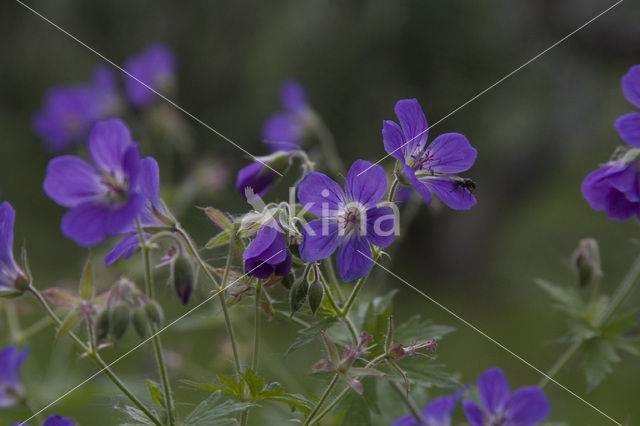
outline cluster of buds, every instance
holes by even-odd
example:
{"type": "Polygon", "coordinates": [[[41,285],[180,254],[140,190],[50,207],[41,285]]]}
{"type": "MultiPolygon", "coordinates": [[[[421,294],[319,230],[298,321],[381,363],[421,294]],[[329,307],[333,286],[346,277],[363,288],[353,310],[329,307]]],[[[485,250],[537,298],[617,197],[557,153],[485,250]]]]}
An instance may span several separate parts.
{"type": "Polygon", "coordinates": [[[98,343],[109,336],[115,340],[120,340],[124,335],[131,324],[138,335],[142,338],[148,337],[150,330],[150,324],[161,325],[164,319],[162,309],[158,303],[150,299],[137,288],[134,283],[125,278],[121,278],[113,287],[110,292],[105,308],[100,313],[97,318],[95,328],[98,343]]]}
{"type": "Polygon", "coordinates": [[[321,272],[317,263],[310,263],[306,269],[303,277],[293,282],[289,289],[290,307],[292,314],[299,310],[307,300],[313,314],[315,314],[320,307],[322,303],[324,295],[324,288],[320,281],[320,276],[321,272]]]}

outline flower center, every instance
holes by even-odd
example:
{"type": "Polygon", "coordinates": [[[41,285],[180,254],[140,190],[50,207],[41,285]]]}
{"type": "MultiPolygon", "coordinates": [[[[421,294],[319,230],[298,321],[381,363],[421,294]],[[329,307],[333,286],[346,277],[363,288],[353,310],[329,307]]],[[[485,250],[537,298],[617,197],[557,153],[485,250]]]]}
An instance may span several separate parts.
{"type": "Polygon", "coordinates": [[[435,160],[434,156],[430,151],[426,151],[415,154],[412,154],[411,157],[413,161],[410,167],[415,171],[422,169],[426,164],[435,160]]]}
{"type": "Polygon", "coordinates": [[[104,172],[102,178],[103,176],[102,182],[105,186],[107,190],[105,196],[105,198],[111,203],[124,203],[128,198],[128,191],[129,183],[127,178],[115,176],[112,172],[104,172]]]}
{"type": "Polygon", "coordinates": [[[364,207],[361,205],[357,205],[349,204],[345,209],[343,214],[339,218],[340,225],[343,232],[347,233],[353,229],[358,230],[363,226],[364,220],[366,220],[366,213],[364,207]]]}

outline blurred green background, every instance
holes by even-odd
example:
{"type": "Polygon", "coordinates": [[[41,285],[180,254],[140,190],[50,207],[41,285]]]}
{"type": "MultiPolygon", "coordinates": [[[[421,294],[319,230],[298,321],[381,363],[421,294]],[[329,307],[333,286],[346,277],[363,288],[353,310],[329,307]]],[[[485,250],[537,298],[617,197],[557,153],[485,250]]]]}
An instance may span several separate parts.
{"type": "MultiPolygon", "coordinates": [[[[393,108],[397,99],[417,97],[432,124],[609,6],[613,1],[492,0],[305,2],[120,1],[94,2],[64,0],[27,2],[34,8],[118,64],[151,42],[164,42],[174,49],[179,62],[176,102],[257,156],[267,152],[259,138],[262,121],[279,107],[278,92],[282,80],[295,77],[306,87],[312,105],[333,132],[342,158],[349,164],[360,157],[374,162],[384,155],[380,131],[382,119],[395,119],[393,108]]],[[[395,253],[391,269],[541,369],[547,370],[564,349],[553,342],[564,333],[564,322],[532,279],[539,277],[568,284],[572,279],[566,263],[579,238],[590,236],[600,241],[605,291],[613,290],[640,249],[632,241],[638,233],[637,221],[614,222],[591,210],[580,194],[580,181],[621,143],[612,125],[616,117],[633,109],[620,92],[619,79],[631,65],[640,62],[640,7],[628,0],[434,128],[430,138],[451,130],[465,134],[480,153],[468,176],[478,182],[478,205],[466,213],[422,206],[395,253]]],[[[43,93],[52,85],[86,80],[99,58],[14,1],[0,4],[0,198],[11,202],[17,210],[16,243],[27,242],[31,264],[39,286],[74,284],[88,253],[58,232],[63,211],[40,190],[49,156],[30,128],[31,115],[40,108],[43,93]]],[[[503,367],[513,387],[537,383],[540,375],[399,282],[379,271],[367,285],[367,296],[379,295],[397,287],[396,311],[399,318],[419,313],[459,329],[440,343],[438,357],[467,384],[490,365],[503,367]]],[[[212,382],[217,372],[232,370],[222,327],[210,328],[211,308],[202,308],[203,330],[195,320],[164,333],[180,401],[193,401],[206,395],[179,384],[179,377],[212,382]]],[[[195,146],[178,161],[158,152],[162,150],[147,140],[146,153],[158,155],[165,185],[176,183],[203,157],[217,158],[221,173],[230,172],[229,180],[195,199],[192,204],[210,205],[238,214],[247,208],[233,189],[235,171],[248,162],[240,151],[185,116],[195,146]]],[[[37,406],[43,406],[96,369],[64,341],[54,342],[51,328],[20,344],[33,349],[23,368],[24,381],[37,406]]],[[[557,379],[620,422],[640,417],[637,393],[640,376],[638,360],[625,356],[601,387],[587,394],[579,359],[557,379]]],[[[284,349],[295,339],[295,329],[282,320],[269,321],[263,361],[264,374],[297,392],[310,391],[316,398],[327,378],[306,375],[317,357],[320,345],[284,357],[284,349]]],[[[46,412],[74,417],[81,425],[114,425],[123,420],[112,408],[123,403],[112,386],[99,377],[46,412]]],[[[606,418],[552,384],[545,389],[554,406],[550,420],[576,425],[607,425],[606,418]]],[[[145,347],[114,368],[141,394],[145,393],[142,377],[155,377],[150,348],[145,347]]],[[[190,206],[182,214],[183,223],[202,244],[216,231],[200,211],[190,206]]],[[[233,310],[239,333],[250,351],[252,309],[247,305],[233,310]]],[[[261,416],[252,414],[253,424],[279,424],[289,417],[284,407],[267,405],[261,416]]],[[[25,325],[37,320],[36,306],[29,300],[18,301],[25,325]]],[[[172,318],[187,309],[178,306],[170,288],[161,294],[172,318]]],[[[0,411],[0,424],[23,419],[28,411],[18,408],[0,411]]],[[[101,271],[99,280],[106,288],[128,265],[101,271]]],[[[271,201],[286,197],[285,181],[267,195],[271,201]]],[[[114,357],[138,341],[132,336],[108,354],[114,357]]],[[[382,413],[384,421],[402,413],[399,402],[395,412],[382,413]]],[[[0,342],[9,343],[3,319],[0,342]]],[[[97,263],[105,247],[93,251],[97,263]]]]}

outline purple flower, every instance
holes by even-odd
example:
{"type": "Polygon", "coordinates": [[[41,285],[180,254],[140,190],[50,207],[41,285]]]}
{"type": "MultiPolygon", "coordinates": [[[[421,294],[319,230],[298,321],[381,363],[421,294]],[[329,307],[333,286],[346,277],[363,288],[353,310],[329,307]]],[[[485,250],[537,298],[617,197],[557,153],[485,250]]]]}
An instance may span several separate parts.
{"type": "Polygon", "coordinates": [[[280,99],[283,107],[283,111],[271,115],[265,122],[262,129],[262,139],[270,148],[272,152],[279,151],[290,151],[298,149],[301,144],[301,140],[306,130],[311,114],[306,95],[300,83],[294,80],[288,80],[283,83],[280,93],[280,99]]]}
{"type": "Polygon", "coordinates": [[[584,180],[582,184],[582,194],[592,208],[599,211],[604,210],[608,218],[616,220],[626,220],[634,216],[640,218],[640,178],[637,161],[628,162],[624,158],[612,162],[590,173],[584,180]]]}
{"type": "Polygon", "coordinates": [[[482,405],[482,409],[474,402],[470,400],[463,400],[463,407],[467,418],[472,426],[497,426],[501,425],[520,426],[529,426],[534,425],[548,417],[551,407],[544,393],[536,386],[521,387],[511,394],[509,389],[509,385],[502,370],[498,368],[490,368],[481,374],[477,381],[478,391],[482,405]]]}
{"type": "Polygon", "coordinates": [[[273,275],[282,276],[289,274],[292,264],[292,257],[287,248],[287,243],[286,236],[277,220],[271,220],[267,223],[262,225],[258,232],[256,237],[243,252],[243,258],[245,261],[245,271],[256,278],[264,279],[273,275]]]}
{"type": "MultiPolygon", "coordinates": [[[[445,396],[436,398],[427,405],[422,412],[422,415],[425,421],[424,426],[451,426],[451,419],[453,411],[459,399],[463,392],[463,390],[458,390],[452,395],[445,396]]],[[[421,426],[413,415],[408,415],[395,420],[390,426],[421,426]]]]}
{"type": "Polygon", "coordinates": [[[24,395],[24,390],[19,375],[21,366],[29,351],[25,349],[21,351],[13,346],[6,346],[0,353],[0,408],[4,408],[16,405],[20,403],[24,395]]]}
{"type": "Polygon", "coordinates": [[[304,239],[300,247],[301,257],[309,263],[329,257],[337,248],[338,252],[336,261],[340,278],[346,282],[366,276],[372,268],[372,252],[369,244],[384,248],[391,244],[395,235],[395,217],[390,207],[376,207],[386,192],[387,182],[384,170],[379,166],[363,160],[357,160],[351,167],[347,175],[345,184],[346,192],[334,181],[323,174],[316,172],[308,173],[298,185],[298,198],[306,211],[321,217],[305,224],[302,231],[304,239]]]}
{"type": "Polygon", "coordinates": [[[43,187],[48,196],[60,205],[71,208],[62,218],[61,229],[63,234],[82,246],[92,246],[102,242],[106,237],[118,235],[130,229],[136,218],[145,207],[145,198],[140,189],[139,180],[141,162],[138,145],[132,141],[129,129],[120,119],[109,119],[95,124],[89,136],[89,149],[95,166],[76,156],[62,156],[55,158],[49,162],[43,187]]]}
{"type": "Polygon", "coordinates": [[[33,117],[33,129],[44,141],[47,149],[52,152],[58,152],[66,149],[84,140],[95,122],[117,111],[119,103],[117,92],[115,73],[107,65],[99,65],[94,70],[93,81],[89,84],[84,83],[73,85],[61,85],[53,87],[45,94],[43,108],[33,117]]]}
{"type": "MultiPolygon", "coordinates": [[[[640,112],[636,112],[623,115],[617,119],[614,125],[623,140],[633,147],[640,148],[640,112]]],[[[625,96],[636,107],[640,108],[640,65],[633,65],[630,69],[622,78],[622,89],[625,96]]]]}
{"type": "MultiPolygon", "coordinates": [[[[62,417],[58,415],[51,415],[44,420],[43,426],[75,426],[75,422],[71,419],[62,417]]],[[[12,426],[29,426],[28,424],[20,423],[13,423],[12,426]]]]}
{"type": "Polygon", "coordinates": [[[455,174],[469,169],[474,163],[478,153],[470,144],[466,137],[457,133],[449,133],[438,136],[429,146],[425,147],[428,137],[428,125],[422,109],[416,99],[407,99],[396,102],[395,111],[401,125],[389,120],[384,120],[382,132],[385,150],[402,164],[404,175],[429,204],[432,199],[432,192],[440,198],[449,207],[458,210],[468,210],[477,202],[471,191],[473,186],[470,180],[461,178],[455,174]]]}
{"type": "Polygon", "coordinates": [[[15,211],[9,202],[3,202],[0,206],[0,297],[13,297],[21,295],[25,291],[28,284],[28,280],[25,273],[16,263],[13,256],[13,244],[15,215],[15,211]]]}
{"type": "Polygon", "coordinates": [[[167,46],[160,44],[152,44],[141,53],[128,59],[124,64],[124,69],[129,73],[135,77],[135,79],[127,76],[125,82],[126,95],[130,103],[137,108],[141,108],[153,102],[156,98],[156,94],[144,85],[139,82],[140,81],[157,91],[161,93],[170,88],[174,84],[176,68],[176,62],[174,54],[167,46]]]}
{"type": "Polygon", "coordinates": [[[243,168],[238,172],[236,186],[236,190],[247,200],[247,188],[251,189],[250,193],[262,197],[268,190],[272,186],[278,175],[274,170],[283,173],[289,165],[289,156],[281,150],[269,156],[255,157],[257,161],[243,168]]]}

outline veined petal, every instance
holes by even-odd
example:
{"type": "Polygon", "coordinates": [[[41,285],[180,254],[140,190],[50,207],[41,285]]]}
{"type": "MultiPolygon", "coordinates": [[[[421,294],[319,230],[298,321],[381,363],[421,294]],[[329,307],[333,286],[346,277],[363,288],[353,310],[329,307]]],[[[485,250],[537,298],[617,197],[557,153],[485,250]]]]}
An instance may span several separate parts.
{"type": "Polygon", "coordinates": [[[345,184],[346,194],[351,202],[357,202],[361,204],[366,208],[371,208],[378,204],[382,199],[387,189],[387,180],[386,175],[382,167],[363,160],[358,160],[353,163],[347,175],[345,184]]]}
{"type": "Polygon", "coordinates": [[[629,70],[622,78],[622,89],[625,96],[629,101],[637,107],[640,108],[640,65],[633,65],[629,70]]]}
{"type": "Polygon", "coordinates": [[[260,279],[264,279],[269,277],[273,275],[276,267],[272,264],[266,263],[265,261],[258,258],[250,258],[245,261],[245,271],[255,277],[260,279]]]}
{"type": "Polygon", "coordinates": [[[85,202],[92,197],[105,191],[100,182],[100,178],[94,167],[87,162],[77,157],[65,155],[57,157],[51,160],[48,165],[43,187],[46,194],[57,203],[66,207],[73,207],[85,202]]]}
{"type": "MultiPolygon", "coordinates": [[[[121,257],[124,259],[130,258],[140,244],[140,240],[137,232],[133,233],[121,241],[105,256],[104,260],[104,264],[108,266],[112,264],[121,257]]],[[[150,237],[150,234],[146,234],[145,237],[146,238],[150,237]]]]}
{"type": "Polygon", "coordinates": [[[92,129],[89,136],[89,149],[92,159],[99,169],[103,171],[122,170],[124,157],[127,148],[132,144],[132,140],[130,132],[125,123],[121,119],[113,118],[106,120],[100,121],[95,124],[92,129]]]}
{"type": "Polygon", "coordinates": [[[298,185],[297,190],[298,198],[302,204],[302,206],[306,211],[319,216],[333,216],[342,210],[347,203],[346,197],[340,185],[322,173],[316,172],[311,172],[305,176],[298,185]]]}
{"type": "Polygon", "coordinates": [[[481,374],[477,380],[478,393],[485,409],[490,416],[495,416],[503,414],[510,395],[509,385],[502,370],[498,368],[490,368],[481,374]]]}
{"type": "Polygon", "coordinates": [[[635,203],[630,201],[626,198],[625,194],[613,188],[610,188],[605,198],[605,212],[608,218],[618,220],[626,220],[639,213],[640,203],[635,203]]]}
{"type": "Polygon", "coordinates": [[[275,227],[267,226],[263,226],[259,229],[255,238],[243,252],[243,259],[247,260],[248,259],[258,257],[269,250],[269,249],[275,242],[278,232],[275,227]]]}
{"type": "Polygon", "coordinates": [[[337,248],[340,240],[338,232],[339,228],[337,220],[333,218],[323,218],[313,220],[304,225],[302,231],[304,238],[299,248],[301,257],[304,261],[309,262],[320,260],[329,257],[337,248]]]}
{"type": "Polygon", "coordinates": [[[405,99],[397,102],[395,108],[395,112],[400,122],[404,137],[405,152],[409,154],[415,153],[423,149],[428,139],[428,126],[426,118],[419,103],[416,99],[405,99]]]}
{"type": "Polygon", "coordinates": [[[367,227],[367,238],[373,245],[384,248],[388,247],[393,241],[395,237],[395,216],[391,208],[384,206],[386,207],[375,207],[366,211],[367,227]]]}
{"type": "Polygon", "coordinates": [[[620,136],[625,142],[634,147],[639,148],[640,146],[640,113],[629,113],[631,114],[626,114],[620,117],[615,121],[614,125],[620,136]]]}
{"type": "Polygon", "coordinates": [[[413,169],[405,164],[404,168],[404,172],[407,177],[415,188],[425,200],[429,204],[431,203],[432,197],[431,193],[427,187],[417,178],[413,169]]]}
{"type": "Polygon", "coordinates": [[[433,160],[427,161],[422,168],[435,173],[444,173],[449,174],[462,172],[468,170],[474,163],[477,157],[477,150],[473,148],[465,136],[458,133],[447,133],[437,137],[428,147],[426,151],[433,160]]]}
{"type": "Polygon", "coordinates": [[[528,386],[517,389],[510,398],[508,404],[506,411],[506,417],[510,423],[520,426],[531,426],[546,419],[549,415],[551,410],[550,404],[543,392],[537,386],[528,386]]]}
{"type": "MultiPolygon", "coordinates": [[[[15,210],[11,205],[11,204],[5,201],[0,204],[0,268],[4,269],[6,267],[15,270],[16,266],[13,255],[14,226],[15,222],[15,210]]],[[[0,271],[0,276],[2,276],[3,271],[0,271]]]]}
{"type": "Polygon", "coordinates": [[[87,247],[99,244],[107,237],[106,222],[110,211],[109,207],[99,203],[89,201],[72,208],[62,217],[61,229],[64,236],[71,239],[81,246],[87,247]]]}
{"type": "Polygon", "coordinates": [[[111,207],[108,215],[105,221],[106,231],[106,236],[113,236],[129,230],[135,227],[135,219],[142,211],[145,204],[145,200],[143,195],[139,193],[134,193],[129,195],[129,199],[123,204],[115,208],[111,207]]]}
{"type": "Polygon", "coordinates": [[[367,238],[354,232],[350,232],[343,240],[339,247],[336,260],[338,272],[340,277],[343,282],[349,282],[366,276],[370,271],[372,267],[372,253],[367,238]]]}
{"type": "Polygon", "coordinates": [[[439,197],[438,198],[449,207],[456,210],[468,210],[477,203],[475,196],[458,181],[447,177],[431,176],[420,178],[418,179],[439,197]]]}
{"type": "Polygon", "coordinates": [[[159,169],[157,161],[151,157],[146,157],[140,161],[140,173],[139,182],[141,193],[157,207],[160,207],[159,198],[159,188],[160,184],[159,169]]]}
{"type": "Polygon", "coordinates": [[[470,400],[463,400],[462,404],[466,416],[468,420],[472,426],[484,426],[484,414],[480,408],[477,404],[470,400]]]}
{"type": "Polygon", "coordinates": [[[399,125],[390,120],[384,120],[382,129],[383,143],[385,151],[392,156],[404,164],[406,164],[406,160],[405,156],[406,146],[404,146],[404,136],[399,125]]]}

